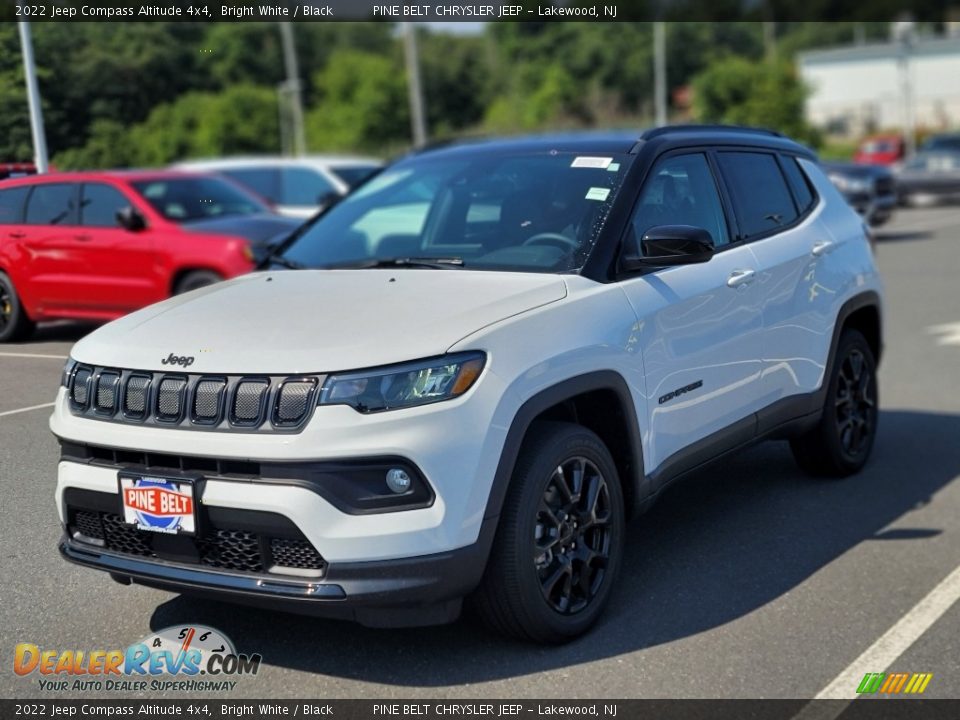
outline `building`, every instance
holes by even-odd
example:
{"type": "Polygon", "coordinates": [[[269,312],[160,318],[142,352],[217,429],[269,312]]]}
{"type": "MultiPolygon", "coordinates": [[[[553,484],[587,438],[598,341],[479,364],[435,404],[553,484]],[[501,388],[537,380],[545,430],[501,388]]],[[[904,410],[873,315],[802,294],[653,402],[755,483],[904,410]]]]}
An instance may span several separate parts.
{"type": "Polygon", "coordinates": [[[854,136],[887,129],[903,129],[906,125],[904,60],[913,103],[914,124],[917,129],[940,130],[960,127],[960,37],[915,38],[906,52],[899,42],[873,43],[806,52],[798,54],[798,64],[801,76],[810,88],[806,111],[808,121],[832,134],[854,136]]]}

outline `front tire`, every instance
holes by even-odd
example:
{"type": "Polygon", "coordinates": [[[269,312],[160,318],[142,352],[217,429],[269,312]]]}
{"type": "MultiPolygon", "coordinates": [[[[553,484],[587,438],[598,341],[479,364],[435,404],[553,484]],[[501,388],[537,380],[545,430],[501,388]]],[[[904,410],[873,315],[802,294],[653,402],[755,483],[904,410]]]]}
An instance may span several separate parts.
{"type": "Polygon", "coordinates": [[[566,642],[584,633],[596,622],[608,599],[620,567],[624,533],[624,501],[616,467],[608,449],[594,432],[575,424],[546,422],[535,424],[524,443],[512,477],[484,577],[474,599],[479,614],[490,627],[508,636],[545,643],[566,642]]]}
{"type": "Polygon", "coordinates": [[[791,441],[791,450],[799,466],[809,474],[831,477],[844,477],[858,472],[867,462],[873,447],[878,422],[878,393],[876,375],[876,360],[868,342],[860,332],[848,328],[840,337],[820,421],[813,429],[791,441]]]}
{"type": "Polygon", "coordinates": [[[196,270],[185,273],[177,282],[174,288],[174,295],[182,294],[197,289],[223,281],[224,278],[215,272],[207,270],[196,270]]]}
{"type": "Polygon", "coordinates": [[[0,343],[11,342],[25,338],[31,334],[35,326],[34,322],[28,316],[17,293],[14,285],[9,276],[0,271],[0,343]]]}

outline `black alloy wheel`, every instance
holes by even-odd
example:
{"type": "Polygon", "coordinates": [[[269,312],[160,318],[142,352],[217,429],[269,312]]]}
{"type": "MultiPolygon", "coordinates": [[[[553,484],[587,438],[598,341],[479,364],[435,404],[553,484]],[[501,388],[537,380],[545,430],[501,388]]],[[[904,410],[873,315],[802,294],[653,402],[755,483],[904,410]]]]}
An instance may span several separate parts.
{"type": "Polygon", "coordinates": [[[601,587],[609,560],[611,544],[611,503],[606,480],[596,465],[585,457],[577,456],[567,460],[555,469],[549,480],[537,513],[534,542],[534,562],[544,598],[556,612],[568,615],[580,612],[590,603],[601,587]]]}

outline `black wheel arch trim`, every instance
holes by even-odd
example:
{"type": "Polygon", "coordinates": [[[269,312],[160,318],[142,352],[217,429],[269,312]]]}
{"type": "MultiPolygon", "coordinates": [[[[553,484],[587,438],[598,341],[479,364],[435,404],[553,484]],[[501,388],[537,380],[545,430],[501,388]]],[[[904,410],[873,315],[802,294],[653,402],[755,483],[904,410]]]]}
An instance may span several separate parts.
{"type": "Polygon", "coordinates": [[[883,335],[882,306],[879,294],[875,291],[869,290],[857,294],[845,301],[838,312],[837,318],[834,326],[829,352],[821,386],[813,395],[814,401],[811,411],[821,408],[825,400],[830,378],[834,368],[836,353],[841,335],[846,326],[847,321],[855,312],[868,308],[872,308],[876,310],[878,317],[878,347],[874,361],[879,368],[883,347],[883,335]]]}
{"type": "Polygon", "coordinates": [[[601,370],[569,378],[539,392],[525,401],[518,410],[508,430],[488,498],[484,519],[495,522],[499,516],[522,444],[530,428],[537,418],[548,409],[586,393],[596,391],[610,391],[616,395],[623,409],[626,420],[630,460],[631,477],[620,479],[629,483],[629,493],[624,493],[632,500],[624,512],[629,520],[650,494],[650,483],[644,471],[641,435],[636,407],[629,386],[621,374],[612,370],[601,370]]]}

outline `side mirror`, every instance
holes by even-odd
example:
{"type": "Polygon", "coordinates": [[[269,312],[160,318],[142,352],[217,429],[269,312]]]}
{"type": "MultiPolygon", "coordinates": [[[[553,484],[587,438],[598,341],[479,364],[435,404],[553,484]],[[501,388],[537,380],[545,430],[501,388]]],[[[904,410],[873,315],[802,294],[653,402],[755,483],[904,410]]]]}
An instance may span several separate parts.
{"type": "Polygon", "coordinates": [[[119,225],[125,229],[132,232],[140,231],[146,228],[146,222],[142,214],[137,210],[131,206],[127,206],[117,211],[116,215],[116,219],[119,225]]]}
{"type": "Polygon", "coordinates": [[[709,232],[702,228],[684,225],[663,225],[649,229],[644,235],[640,243],[641,255],[629,251],[621,256],[619,264],[621,270],[632,271],[653,267],[660,267],[704,263],[711,259],[715,250],[713,239],[709,232]]]}

